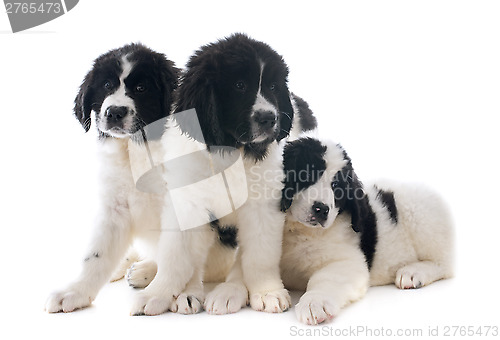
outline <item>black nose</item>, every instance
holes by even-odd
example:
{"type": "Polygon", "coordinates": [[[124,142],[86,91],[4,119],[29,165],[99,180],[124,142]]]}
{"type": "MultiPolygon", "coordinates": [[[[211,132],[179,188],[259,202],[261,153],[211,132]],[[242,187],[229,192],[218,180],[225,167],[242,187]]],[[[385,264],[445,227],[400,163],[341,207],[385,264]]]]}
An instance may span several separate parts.
{"type": "Polygon", "coordinates": [[[328,206],[320,202],[315,202],[312,207],[312,211],[313,219],[320,223],[322,223],[326,221],[328,217],[329,210],[328,206]]]}
{"type": "Polygon", "coordinates": [[[104,116],[110,120],[114,120],[116,121],[120,120],[124,117],[125,117],[128,112],[128,108],[124,106],[111,106],[106,109],[104,116]]]}
{"type": "Polygon", "coordinates": [[[276,118],[277,120],[276,114],[270,111],[266,111],[261,110],[254,112],[254,120],[258,125],[261,130],[268,130],[272,128],[276,125],[276,118]]]}

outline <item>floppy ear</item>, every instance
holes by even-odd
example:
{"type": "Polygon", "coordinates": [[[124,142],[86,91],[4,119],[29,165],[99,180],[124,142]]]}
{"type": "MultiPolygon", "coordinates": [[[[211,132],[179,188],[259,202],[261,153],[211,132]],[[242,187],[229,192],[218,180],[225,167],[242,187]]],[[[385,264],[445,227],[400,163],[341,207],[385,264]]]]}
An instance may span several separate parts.
{"type": "Polygon", "coordinates": [[[372,226],[376,221],[375,215],[371,207],[367,196],[364,190],[362,182],[358,178],[352,167],[347,166],[350,168],[347,172],[342,171],[342,176],[348,179],[348,182],[345,194],[347,195],[347,201],[345,207],[346,210],[350,212],[351,216],[351,221],[352,227],[355,232],[362,232],[372,226]]]}
{"type": "Polygon", "coordinates": [[[91,103],[92,91],[91,86],[93,79],[93,70],[91,70],[85,77],[80,87],[80,89],[74,101],[74,113],[76,117],[79,121],[85,130],[85,133],[89,131],[91,124],[91,111],[92,101],[91,103]]]}
{"type": "Polygon", "coordinates": [[[283,182],[282,196],[280,206],[280,210],[285,213],[290,207],[293,201],[293,197],[298,191],[297,179],[295,169],[297,166],[297,162],[300,157],[300,151],[297,144],[287,143],[284,148],[283,157],[283,170],[285,176],[283,182]]]}
{"type": "Polygon", "coordinates": [[[298,140],[287,143],[284,148],[283,159],[283,168],[285,177],[283,181],[284,186],[282,190],[281,211],[286,211],[292,204],[294,195],[315,183],[322,175],[326,167],[326,163],[323,157],[327,149],[320,141],[310,138],[303,138],[298,140]]]}
{"type": "Polygon", "coordinates": [[[178,99],[175,112],[177,113],[195,108],[201,129],[201,131],[195,126],[187,121],[177,120],[182,131],[200,142],[204,141],[207,146],[218,145],[224,145],[224,134],[220,127],[218,115],[217,102],[213,85],[215,78],[216,59],[209,55],[203,57],[199,57],[193,61],[193,58],[188,65],[188,70],[184,76],[179,87],[177,95],[178,99]]]}
{"type": "Polygon", "coordinates": [[[291,103],[289,90],[286,84],[284,88],[281,92],[278,98],[279,117],[280,127],[280,132],[276,140],[279,141],[288,136],[292,127],[292,124],[294,116],[294,112],[293,107],[291,103]]]}
{"type": "Polygon", "coordinates": [[[180,73],[180,69],[176,68],[173,62],[169,60],[162,54],[158,65],[160,81],[161,81],[161,89],[164,97],[163,100],[163,111],[165,116],[169,115],[172,109],[172,105],[174,101],[174,91],[178,86],[178,81],[180,73]]]}

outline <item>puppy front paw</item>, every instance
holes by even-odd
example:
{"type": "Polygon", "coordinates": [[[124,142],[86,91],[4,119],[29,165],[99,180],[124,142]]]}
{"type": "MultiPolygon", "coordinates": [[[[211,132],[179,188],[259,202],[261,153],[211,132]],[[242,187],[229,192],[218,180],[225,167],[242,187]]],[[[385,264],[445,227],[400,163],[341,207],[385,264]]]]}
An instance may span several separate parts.
{"type": "Polygon", "coordinates": [[[50,313],[66,312],[64,313],[72,312],[78,309],[84,308],[90,305],[94,299],[94,297],[84,292],[74,288],[70,288],[68,289],[52,293],[46,301],[45,310],[50,313]]]}
{"type": "Polygon", "coordinates": [[[216,286],[207,296],[205,303],[205,310],[210,314],[220,315],[224,314],[235,313],[248,304],[248,292],[244,284],[241,284],[229,282],[225,282],[216,286]]]}
{"type": "Polygon", "coordinates": [[[192,294],[187,292],[183,292],[175,299],[174,299],[170,308],[171,311],[182,314],[195,314],[201,312],[203,308],[203,295],[197,294],[192,294]]]}
{"type": "Polygon", "coordinates": [[[153,261],[141,261],[135,263],[128,269],[126,274],[126,278],[128,285],[134,288],[144,288],[148,286],[154,278],[156,274],[157,270],[157,264],[153,261]]]}
{"type": "Polygon", "coordinates": [[[329,296],[328,295],[316,292],[307,292],[300,298],[299,303],[295,307],[296,315],[300,322],[310,325],[317,325],[327,320],[333,319],[339,312],[340,308],[334,299],[329,296]]]}
{"type": "Polygon", "coordinates": [[[144,315],[150,316],[159,315],[167,312],[173,301],[175,297],[171,294],[161,294],[149,293],[145,290],[137,294],[134,300],[130,314],[133,316],[144,315]]]}
{"type": "Polygon", "coordinates": [[[289,293],[285,288],[271,291],[255,293],[250,294],[250,304],[253,309],[259,311],[263,311],[273,313],[278,313],[286,311],[290,307],[291,303],[291,299],[289,293]]]}

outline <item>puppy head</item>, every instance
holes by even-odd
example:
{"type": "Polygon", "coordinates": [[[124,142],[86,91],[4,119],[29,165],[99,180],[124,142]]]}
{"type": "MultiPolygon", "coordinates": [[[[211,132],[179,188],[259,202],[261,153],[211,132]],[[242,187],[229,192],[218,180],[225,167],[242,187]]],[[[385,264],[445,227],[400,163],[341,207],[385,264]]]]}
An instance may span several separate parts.
{"type": "Polygon", "coordinates": [[[180,121],[181,129],[196,139],[203,140],[208,145],[220,145],[236,147],[245,146],[256,149],[275,140],[279,140],[288,135],[293,117],[293,111],[287,85],[288,69],[281,56],[267,45],[241,34],[236,34],[217,42],[204,46],[193,55],[187,65],[187,70],[179,90],[179,100],[177,104],[176,112],[195,108],[199,119],[203,135],[201,136],[180,121]]]}
{"type": "Polygon", "coordinates": [[[124,138],[130,136],[145,126],[167,116],[170,112],[173,100],[172,93],[177,86],[179,70],[162,54],[155,52],[140,44],[130,44],[108,52],[95,59],[92,69],[85,77],[78,94],[75,99],[74,113],[87,133],[91,124],[91,111],[95,113],[96,124],[101,138],[107,137],[124,138]]]}
{"type": "Polygon", "coordinates": [[[357,232],[362,231],[366,218],[370,215],[371,209],[362,185],[355,173],[350,159],[340,145],[329,143],[323,144],[320,140],[309,138],[303,138],[286,144],[284,151],[284,168],[285,174],[284,187],[282,193],[281,207],[282,211],[288,211],[288,215],[292,220],[300,222],[309,227],[316,227],[329,228],[333,223],[338,215],[344,212],[351,214],[352,228],[357,232]]]}

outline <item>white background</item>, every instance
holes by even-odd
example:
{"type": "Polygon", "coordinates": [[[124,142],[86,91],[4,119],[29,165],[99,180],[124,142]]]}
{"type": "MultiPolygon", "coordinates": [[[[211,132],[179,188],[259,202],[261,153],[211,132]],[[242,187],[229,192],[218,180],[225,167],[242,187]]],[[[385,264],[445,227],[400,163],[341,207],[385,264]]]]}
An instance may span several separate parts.
{"type": "MultiPolygon", "coordinates": [[[[170,313],[155,317],[132,317],[128,315],[134,292],[123,281],[105,286],[91,308],[70,314],[49,315],[42,311],[48,292],[63,285],[78,274],[96,211],[95,127],[86,135],[72,113],[73,101],[82,80],[97,55],[126,43],[140,41],[165,54],[181,68],[198,46],[239,31],[266,42],[283,55],[290,68],[290,89],[307,100],[319,119],[322,132],[345,145],[362,180],[382,177],[421,181],[439,190],[449,202],[456,222],[457,278],[440,282],[420,290],[400,291],[393,286],[372,288],[364,299],[343,310],[328,327],[341,330],[364,325],[376,330],[422,329],[425,336],[430,327],[461,326],[500,325],[497,306],[500,301],[498,268],[500,225],[498,218],[499,160],[498,115],[500,111],[500,4],[495,1],[301,1],[193,2],[179,1],[81,1],[72,11],[58,19],[22,33],[11,34],[6,13],[0,13],[0,86],[1,218],[0,332],[18,337],[41,336],[49,338],[146,338],[226,337],[281,338],[313,329],[329,332],[329,328],[309,328],[297,323],[293,310],[277,315],[260,313],[247,308],[234,315],[214,316],[203,313],[189,317],[170,313]]],[[[292,294],[295,304],[301,293],[292,294]]]]}

